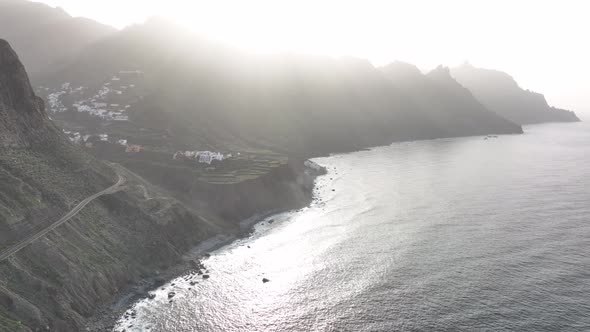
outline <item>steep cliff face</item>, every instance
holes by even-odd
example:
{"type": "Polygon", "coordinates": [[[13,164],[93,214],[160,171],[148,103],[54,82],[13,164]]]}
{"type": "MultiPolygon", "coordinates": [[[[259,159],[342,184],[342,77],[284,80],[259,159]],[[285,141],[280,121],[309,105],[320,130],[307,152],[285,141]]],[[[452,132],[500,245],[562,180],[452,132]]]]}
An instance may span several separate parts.
{"type": "Polygon", "coordinates": [[[44,110],[43,101],[34,95],[26,72],[13,49],[9,46],[7,41],[0,39],[0,145],[18,147],[28,146],[32,140],[39,139],[50,129],[47,125],[44,110]]]}
{"type": "Polygon", "coordinates": [[[85,18],[74,18],[60,8],[53,8],[43,3],[24,0],[0,0],[0,37],[8,40],[19,54],[28,71],[33,77],[45,72],[52,71],[65,64],[68,58],[75,56],[83,47],[115,32],[115,29],[85,18]]]}
{"type": "MultiPolygon", "coordinates": [[[[201,241],[221,232],[238,232],[240,218],[272,208],[288,208],[305,204],[309,198],[310,180],[298,182],[302,169],[283,168],[267,177],[234,187],[228,185],[211,197],[198,196],[200,204],[189,209],[181,202],[137,175],[118,165],[107,165],[95,159],[67,141],[46,116],[43,106],[33,93],[26,74],[17,56],[5,41],[0,40],[0,135],[3,143],[0,147],[0,253],[51,225],[83,199],[112,185],[119,174],[127,180],[124,190],[115,194],[100,197],[86,206],[78,215],[0,263],[0,331],[80,331],[97,310],[110,302],[119,291],[147,276],[151,276],[178,262],[184,253],[201,241]],[[248,200],[247,191],[255,189],[263,198],[277,195],[278,199],[263,202],[248,200]]],[[[212,191],[216,188],[200,188],[212,191]]]]}
{"type": "Polygon", "coordinates": [[[573,122],[580,121],[574,112],[569,111],[549,106],[543,95],[527,90],[522,89],[510,75],[500,71],[477,68],[469,64],[464,65],[451,69],[452,76],[462,85],[469,89],[486,107],[500,115],[518,124],[530,124],[548,122],[573,122]]]}
{"type": "Polygon", "coordinates": [[[523,129],[518,125],[503,118],[485,107],[465,88],[452,78],[448,68],[440,66],[425,75],[420,72],[418,68],[410,64],[400,62],[396,62],[381,68],[385,76],[399,89],[412,99],[420,108],[426,119],[434,123],[436,128],[442,129],[437,135],[441,137],[490,134],[502,134],[521,133],[523,129]]]}
{"type": "MultiPolygon", "coordinates": [[[[496,133],[519,133],[521,128],[505,121],[476,123],[484,118],[465,112],[466,118],[455,117],[442,120],[447,113],[443,113],[434,119],[431,110],[417,104],[418,97],[412,98],[395,86],[381,71],[366,60],[350,58],[337,59],[319,56],[289,55],[260,56],[221,46],[193,35],[181,28],[158,21],[149,21],[145,24],[131,27],[89,48],[69,67],[53,76],[59,82],[69,81],[76,85],[90,86],[93,82],[102,81],[121,70],[140,70],[145,74],[146,96],[130,110],[132,123],[172,134],[183,146],[213,146],[219,149],[235,149],[260,148],[302,157],[357,150],[372,146],[389,144],[395,141],[496,133]]],[[[436,90],[439,86],[433,83],[429,89],[436,90]]]]}

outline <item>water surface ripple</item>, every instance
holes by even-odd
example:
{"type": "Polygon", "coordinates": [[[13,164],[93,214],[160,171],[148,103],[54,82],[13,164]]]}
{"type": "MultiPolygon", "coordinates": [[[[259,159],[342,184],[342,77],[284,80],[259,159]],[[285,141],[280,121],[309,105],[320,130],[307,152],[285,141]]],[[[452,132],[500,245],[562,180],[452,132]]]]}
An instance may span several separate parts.
{"type": "Polygon", "coordinates": [[[129,331],[530,331],[589,331],[590,324],[590,126],[582,123],[529,126],[524,135],[506,136],[488,140],[478,137],[400,143],[365,151],[316,159],[319,163],[329,168],[330,174],[317,180],[316,201],[309,208],[272,217],[275,222],[259,225],[252,236],[217,250],[204,262],[212,277],[193,286],[181,277],[154,298],[136,303],[137,318],[120,324],[129,331]],[[178,294],[170,304],[166,295],[172,289],[178,294]]]}

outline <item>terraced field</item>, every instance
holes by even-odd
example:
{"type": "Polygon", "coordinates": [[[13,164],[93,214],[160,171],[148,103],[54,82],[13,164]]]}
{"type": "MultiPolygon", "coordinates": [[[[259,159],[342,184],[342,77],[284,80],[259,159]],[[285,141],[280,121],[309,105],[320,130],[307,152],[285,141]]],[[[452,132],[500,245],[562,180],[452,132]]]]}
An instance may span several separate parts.
{"type": "Polygon", "coordinates": [[[232,157],[226,159],[221,162],[214,162],[210,165],[187,160],[173,160],[170,152],[145,151],[140,153],[128,154],[120,153],[112,157],[112,160],[125,166],[149,178],[156,179],[156,182],[163,182],[172,181],[176,178],[188,179],[211,184],[233,184],[254,179],[269,173],[274,169],[289,162],[287,156],[268,151],[246,151],[238,153],[232,151],[232,157]]]}

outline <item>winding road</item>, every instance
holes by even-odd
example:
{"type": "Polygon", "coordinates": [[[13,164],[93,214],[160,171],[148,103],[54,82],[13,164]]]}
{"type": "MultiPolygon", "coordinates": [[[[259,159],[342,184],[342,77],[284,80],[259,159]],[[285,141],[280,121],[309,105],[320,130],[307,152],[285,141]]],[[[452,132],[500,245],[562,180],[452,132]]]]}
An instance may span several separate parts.
{"type": "Polygon", "coordinates": [[[118,174],[118,181],[112,186],[91,196],[88,197],[82,201],[60,219],[56,221],[44,229],[33,235],[23,240],[17,244],[0,253],[0,263],[35,241],[43,237],[78,214],[81,210],[91,202],[101,196],[115,193],[121,190],[123,185],[126,182],[125,178],[118,174]]]}

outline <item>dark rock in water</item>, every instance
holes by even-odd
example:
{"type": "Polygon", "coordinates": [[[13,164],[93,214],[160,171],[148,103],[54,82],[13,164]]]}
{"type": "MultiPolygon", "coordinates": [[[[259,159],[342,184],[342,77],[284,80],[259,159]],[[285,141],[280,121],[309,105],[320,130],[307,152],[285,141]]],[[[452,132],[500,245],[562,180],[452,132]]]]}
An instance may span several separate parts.
{"type": "Polygon", "coordinates": [[[202,276],[203,279],[208,279],[210,276],[206,274],[205,274],[203,275],[202,276]]]}
{"type": "Polygon", "coordinates": [[[271,219],[267,222],[270,224],[274,223],[274,219],[271,219]]]}
{"type": "Polygon", "coordinates": [[[209,253],[205,253],[203,256],[207,258],[209,258],[211,255],[209,253]]]}
{"type": "Polygon", "coordinates": [[[155,298],[157,296],[154,294],[148,294],[147,298],[150,299],[150,300],[155,298]]]}
{"type": "Polygon", "coordinates": [[[248,244],[247,248],[251,248],[248,244]]]}
{"type": "Polygon", "coordinates": [[[169,291],[168,296],[169,299],[174,297],[176,294],[175,292],[170,292],[169,291]]]}
{"type": "Polygon", "coordinates": [[[332,189],[333,192],[335,192],[335,189],[332,189]]]}
{"type": "Polygon", "coordinates": [[[196,283],[196,281],[191,281],[190,284],[192,286],[194,286],[196,283]]]}
{"type": "Polygon", "coordinates": [[[266,283],[270,281],[269,279],[265,278],[263,278],[262,281],[264,283],[266,283]]]}

